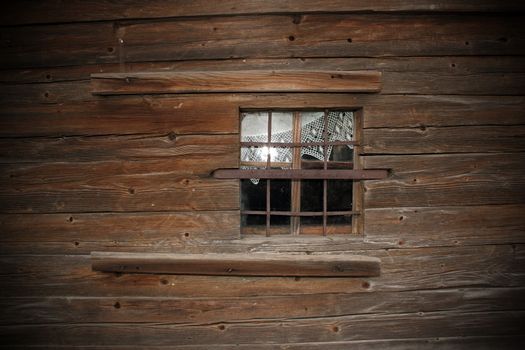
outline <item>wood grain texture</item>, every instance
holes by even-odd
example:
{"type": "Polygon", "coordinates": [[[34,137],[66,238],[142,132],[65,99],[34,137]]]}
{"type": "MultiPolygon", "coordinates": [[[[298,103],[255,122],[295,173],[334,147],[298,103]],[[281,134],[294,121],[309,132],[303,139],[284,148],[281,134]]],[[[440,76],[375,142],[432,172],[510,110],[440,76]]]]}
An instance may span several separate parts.
{"type": "Polygon", "coordinates": [[[121,98],[105,98],[93,101],[62,102],[58,104],[39,104],[13,103],[3,104],[0,110],[0,137],[107,135],[144,134],[149,133],[166,135],[172,132],[176,135],[201,133],[210,134],[239,133],[239,109],[256,108],[307,108],[342,107],[355,108],[364,107],[364,128],[384,128],[478,125],[504,125],[523,124],[525,120],[525,98],[521,96],[391,96],[360,94],[200,94],[176,96],[129,96],[121,98]]]}
{"type": "MultiPolygon", "coordinates": [[[[3,166],[0,172],[5,180],[0,183],[1,192],[0,198],[2,212],[39,212],[43,213],[62,212],[151,211],[194,210],[234,210],[239,208],[239,190],[238,181],[228,180],[215,180],[205,175],[201,177],[196,174],[212,171],[208,167],[216,168],[213,164],[190,157],[184,157],[175,161],[158,160],[141,162],[117,161],[108,161],[92,163],[52,163],[3,166]],[[204,165],[202,172],[190,166],[196,163],[204,165]]],[[[230,158],[235,164],[238,158],[234,153],[230,158]]]]}
{"type": "Polygon", "coordinates": [[[523,179],[523,153],[510,154],[474,154],[379,156],[367,156],[363,158],[365,168],[390,168],[390,177],[385,180],[370,180],[365,182],[365,207],[370,208],[426,206],[445,206],[453,204],[457,206],[492,204],[512,204],[523,203],[525,196],[525,183],[523,179]]]}
{"type": "Polygon", "coordinates": [[[145,323],[141,324],[87,324],[65,325],[14,325],[0,328],[0,332],[5,344],[15,344],[19,345],[44,343],[52,345],[56,344],[95,345],[119,345],[124,338],[127,342],[147,346],[176,345],[254,344],[277,344],[301,341],[306,342],[326,342],[371,339],[378,331],[387,339],[436,336],[445,337],[471,335],[485,336],[506,335],[521,335],[521,324],[525,316],[523,311],[505,311],[503,312],[441,312],[361,315],[308,319],[263,321],[255,320],[250,322],[211,324],[190,324],[182,325],[145,323]]]}
{"type": "MultiPolygon", "coordinates": [[[[293,295],[368,292],[470,287],[519,287],[525,284],[524,264],[525,250],[521,244],[509,245],[496,245],[443,247],[400,249],[354,250],[353,254],[375,257],[382,260],[381,277],[365,278],[319,278],[267,277],[201,276],[105,273],[92,271],[89,256],[77,255],[0,255],[0,267],[2,288],[0,292],[1,297],[87,296],[92,297],[120,297],[124,287],[127,296],[176,297],[241,297],[271,295],[293,295]],[[426,271],[418,275],[413,271],[426,271]]],[[[208,247],[208,252],[221,252],[224,247],[217,244],[208,247]]]]}
{"type": "Polygon", "coordinates": [[[429,128],[424,127],[407,129],[403,128],[388,129],[382,128],[364,130],[363,154],[408,154],[431,153],[478,153],[525,152],[525,126],[520,125],[502,127],[494,126],[481,126],[429,128]]]}
{"type": "Polygon", "coordinates": [[[183,0],[156,0],[152,1],[134,0],[128,0],[116,2],[105,0],[99,0],[87,2],[75,0],[62,3],[52,0],[42,1],[35,3],[29,0],[22,0],[10,6],[10,13],[0,16],[3,25],[89,21],[160,18],[169,17],[180,17],[252,14],[338,12],[373,12],[377,11],[394,12],[451,12],[511,12],[524,11],[525,7],[520,3],[485,0],[474,3],[463,0],[427,0],[409,1],[403,0],[377,1],[371,2],[362,0],[349,2],[344,0],[332,0],[320,2],[313,0],[294,0],[288,1],[268,0],[263,3],[256,0],[247,0],[241,2],[234,0],[224,0],[215,4],[204,0],[191,1],[183,0]]]}
{"type": "Polygon", "coordinates": [[[0,64],[6,68],[25,68],[107,63],[204,59],[310,57],[372,57],[395,56],[490,55],[514,55],[523,54],[524,33],[519,16],[470,15],[428,16],[410,15],[311,14],[303,16],[298,24],[296,15],[232,16],[205,18],[181,18],[162,21],[124,22],[117,25],[104,22],[12,27],[4,28],[0,64]],[[372,32],[362,28],[374,28],[372,32]]]}
{"type": "Polygon", "coordinates": [[[380,260],[373,257],[350,255],[325,255],[309,256],[278,254],[217,254],[209,253],[205,254],[147,253],[112,252],[95,252],[91,253],[92,270],[96,271],[130,273],[180,274],[191,275],[278,276],[288,276],[361,277],[380,276],[380,260]]]}
{"type": "Polygon", "coordinates": [[[290,71],[236,70],[238,71],[200,71],[173,72],[105,73],[91,74],[92,90],[93,94],[100,95],[141,94],[181,93],[224,92],[361,92],[379,92],[381,88],[381,72],[375,71],[290,71]]]}
{"type": "Polygon", "coordinates": [[[459,289],[425,290],[396,292],[319,294],[302,295],[299,299],[295,296],[258,296],[242,298],[233,297],[196,299],[163,297],[156,298],[148,297],[45,297],[1,298],[0,303],[4,317],[0,322],[4,325],[11,323],[21,324],[58,323],[124,323],[161,322],[175,324],[232,322],[281,318],[282,319],[320,317],[329,317],[377,313],[427,312],[436,311],[497,311],[523,308],[523,288],[463,288],[459,289]]]}

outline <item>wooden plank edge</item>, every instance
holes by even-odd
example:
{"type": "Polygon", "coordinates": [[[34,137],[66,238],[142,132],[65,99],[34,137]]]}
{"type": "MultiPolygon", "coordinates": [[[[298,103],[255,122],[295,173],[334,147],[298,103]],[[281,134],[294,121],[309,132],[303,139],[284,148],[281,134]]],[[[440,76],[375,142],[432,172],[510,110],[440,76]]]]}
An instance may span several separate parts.
{"type": "Polygon", "coordinates": [[[154,72],[104,73],[91,73],[92,93],[96,95],[149,94],[178,93],[214,93],[237,92],[344,92],[366,92],[373,93],[381,91],[381,82],[382,72],[373,70],[349,71],[301,70],[239,70],[235,71],[188,71],[154,72]]]}
{"type": "Polygon", "coordinates": [[[263,254],[259,253],[249,254],[220,254],[216,253],[196,254],[161,253],[100,252],[96,251],[90,253],[93,271],[129,273],[176,274],[201,275],[248,276],[305,276],[328,277],[371,277],[380,275],[380,259],[375,257],[352,255],[305,255],[283,254],[263,254]]]}

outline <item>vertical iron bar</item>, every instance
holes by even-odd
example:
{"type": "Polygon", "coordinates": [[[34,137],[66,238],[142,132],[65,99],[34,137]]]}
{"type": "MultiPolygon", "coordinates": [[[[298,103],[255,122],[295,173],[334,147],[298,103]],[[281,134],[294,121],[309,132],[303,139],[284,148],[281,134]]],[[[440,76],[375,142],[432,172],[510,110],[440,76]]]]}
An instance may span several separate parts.
{"type": "MultiPolygon", "coordinates": [[[[324,160],[323,163],[323,169],[327,171],[328,151],[327,147],[328,137],[328,112],[325,108],[324,113],[324,119],[323,142],[324,142],[323,149],[324,160]]],[[[326,236],[327,232],[327,181],[325,178],[323,181],[323,236],[326,236]]]]}
{"type": "MultiPolygon", "coordinates": [[[[270,236],[270,219],[271,205],[270,201],[271,201],[270,195],[271,191],[270,192],[271,180],[266,178],[267,183],[266,190],[266,199],[267,203],[266,208],[266,236],[270,236]]],[[[271,160],[271,153],[270,149],[271,141],[272,117],[272,111],[268,111],[268,130],[267,135],[268,133],[267,140],[268,144],[267,145],[267,161],[266,168],[269,169],[272,167],[270,166],[271,160]]]]}
{"type": "MultiPolygon", "coordinates": [[[[291,179],[291,212],[301,212],[301,179],[291,179]]],[[[293,114],[293,128],[292,126],[293,143],[301,143],[301,116],[300,112],[296,111],[293,114]]],[[[299,146],[293,148],[292,159],[292,169],[301,169],[301,147],[299,146]]],[[[290,221],[291,227],[291,231],[292,235],[298,235],[300,231],[300,216],[292,216],[290,221]]]]}

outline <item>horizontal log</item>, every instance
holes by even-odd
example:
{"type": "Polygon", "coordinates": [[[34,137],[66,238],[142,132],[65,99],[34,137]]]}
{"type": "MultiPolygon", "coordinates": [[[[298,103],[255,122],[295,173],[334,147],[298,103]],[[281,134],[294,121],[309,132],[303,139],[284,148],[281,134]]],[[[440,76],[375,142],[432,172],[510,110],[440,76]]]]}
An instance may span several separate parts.
{"type": "Polygon", "coordinates": [[[0,303],[3,314],[2,324],[75,323],[139,323],[148,322],[178,324],[193,323],[213,323],[247,321],[255,319],[278,319],[328,317],[377,313],[399,313],[445,311],[478,311],[519,310],[523,308],[523,288],[466,288],[461,289],[421,290],[416,291],[333,294],[317,294],[298,296],[269,296],[241,298],[234,297],[197,299],[161,297],[135,297],[119,296],[107,298],[75,297],[49,297],[45,298],[27,297],[1,298],[0,303]]]}
{"type": "Polygon", "coordinates": [[[379,92],[381,88],[381,71],[284,71],[238,70],[236,71],[207,71],[199,72],[195,71],[175,72],[103,73],[91,74],[91,80],[94,94],[101,95],[141,94],[185,93],[220,92],[379,92]]]}
{"type": "MultiPolygon", "coordinates": [[[[245,343],[247,344],[213,344],[214,349],[222,350],[229,349],[233,346],[238,350],[279,350],[283,348],[291,350],[317,350],[321,345],[323,349],[330,350],[344,350],[348,349],[371,350],[380,350],[384,349],[399,350],[434,350],[444,348],[454,350],[472,349],[485,350],[490,350],[500,347],[507,349],[521,349],[525,344],[525,337],[521,336],[485,336],[439,337],[392,339],[343,341],[325,342],[321,343],[317,342],[306,342],[263,344],[245,343]]],[[[210,345],[184,345],[180,346],[170,346],[170,349],[189,350],[208,350],[210,345]]],[[[57,349],[57,346],[34,345],[36,346],[26,345],[20,347],[13,345],[14,349],[22,348],[25,349],[57,349]]],[[[88,350],[113,350],[115,346],[101,346],[97,345],[91,346],[80,346],[79,349],[88,350]]],[[[119,345],[119,349],[124,350],[134,350],[143,349],[143,346],[137,345],[119,345]]],[[[148,346],[148,349],[155,350],[165,350],[166,346],[148,346]]],[[[76,348],[72,346],[68,348],[76,348]]]]}
{"type": "Polygon", "coordinates": [[[244,237],[238,240],[240,215],[238,211],[157,213],[25,214],[0,214],[0,223],[3,233],[0,237],[0,254],[88,254],[92,251],[109,250],[113,251],[203,253],[209,250],[210,246],[220,247],[222,252],[247,252],[251,251],[296,253],[301,252],[339,252],[397,247],[402,248],[525,243],[523,232],[525,222],[523,205],[489,205],[485,206],[424,207],[365,209],[364,235],[357,237],[313,237],[280,237],[276,239],[261,237],[244,237]]]}
{"type": "MultiPolygon", "coordinates": [[[[453,56],[437,57],[392,57],[370,58],[356,57],[320,58],[251,58],[220,60],[213,59],[176,61],[117,63],[55,67],[38,67],[19,69],[5,69],[0,76],[0,83],[11,84],[8,89],[14,89],[15,84],[38,83],[53,83],[90,80],[91,74],[98,73],[124,72],[128,73],[147,72],[197,71],[277,70],[300,70],[304,71],[331,70],[337,71],[378,70],[382,71],[383,93],[397,93],[404,91],[416,93],[452,94],[462,92],[477,93],[520,94],[518,87],[523,86],[521,81],[511,78],[516,74],[523,73],[524,69],[521,58],[512,56],[453,56]]],[[[45,88],[54,85],[46,84],[45,88]]],[[[88,89],[92,88],[87,84],[88,89]]]]}
{"type": "Polygon", "coordinates": [[[238,181],[230,180],[220,180],[194,175],[199,172],[196,163],[207,167],[213,164],[187,157],[176,161],[147,161],[141,162],[113,161],[89,163],[59,163],[31,164],[4,166],[0,172],[6,181],[0,181],[1,192],[0,197],[1,209],[3,213],[41,213],[66,212],[70,213],[87,212],[131,211],[239,210],[239,190],[238,181]]]}
{"type": "Polygon", "coordinates": [[[182,254],[150,253],[108,252],[91,252],[91,259],[93,271],[133,273],[175,274],[198,275],[271,276],[321,276],[325,277],[348,276],[358,277],[367,276],[378,276],[380,272],[380,260],[373,257],[350,255],[327,255],[305,256],[278,254],[182,254]]]}
{"type": "Polygon", "coordinates": [[[235,0],[224,0],[218,3],[210,3],[204,0],[191,1],[177,0],[156,0],[145,3],[141,0],[129,0],[121,2],[114,2],[103,0],[91,1],[87,3],[80,1],[70,1],[64,4],[59,4],[53,1],[42,1],[35,4],[29,0],[22,0],[10,6],[10,13],[0,16],[1,22],[6,25],[110,20],[131,19],[142,19],[173,17],[181,17],[252,14],[338,12],[371,12],[375,11],[396,12],[473,12],[509,12],[513,13],[525,10],[525,6],[520,3],[512,3],[489,0],[478,1],[474,5],[471,1],[459,0],[438,1],[434,0],[410,1],[403,0],[370,2],[362,0],[349,2],[344,0],[334,0],[319,2],[315,0],[295,0],[283,2],[276,0],[261,2],[254,0],[239,2],[235,0]]]}
{"type": "Polygon", "coordinates": [[[481,126],[429,128],[424,127],[407,129],[401,128],[390,129],[384,128],[364,129],[363,154],[407,154],[430,153],[475,153],[521,152],[525,152],[525,126],[521,125],[514,126],[481,126]]]}
{"type": "Polygon", "coordinates": [[[110,345],[119,346],[124,342],[136,345],[153,346],[237,344],[278,344],[298,341],[305,342],[321,342],[378,339],[395,339],[431,337],[521,335],[521,324],[525,318],[525,311],[514,311],[473,313],[449,312],[442,312],[397,314],[378,314],[308,319],[263,321],[255,320],[250,322],[211,324],[191,324],[181,325],[148,323],[144,324],[93,324],[61,325],[14,325],[0,328],[0,333],[5,344],[28,345],[42,344],[57,345],[110,345]]]}
{"type": "Polygon", "coordinates": [[[520,96],[422,96],[392,96],[357,94],[204,94],[165,97],[155,96],[142,97],[132,96],[81,102],[72,102],[48,105],[28,104],[7,104],[0,107],[0,136],[40,136],[117,135],[154,133],[165,135],[172,132],[176,135],[198,133],[214,134],[225,133],[239,133],[239,109],[256,108],[355,108],[364,107],[363,119],[365,128],[380,127],[416,127],[474,125],[501,125],[524,124],[525,98],[520,96]]]}
{"type": "Polygon", "coordinates": [[[289,169],[217,169],[212,172],[213,178],[222,179],[251,179],[255,178],[272,179],[361,179],[385,179],[388,175],[388,170],[348,170],[332,169],[328,170],[318,169],[303,169],[299,170],[289,169]]]}
{"type": "MultiPolygon", "coordinates": [[[[525,286],[524,266],[525,252],[522,245],[489,245],[468,247],[443,247],[404,249],[354,250],[353,254],[375,257],[382,260],[381,277],[365,278],[323,278],[263,277],[207,276],[101,273],[92,271],[89,256],[57,255],[0,256],[0,281],[3,287],[0,291],[2,297],[86,296],[93,297],[120,297],[125,289],[126,296],[199,297],[240,297],[274,295],[294,295],[365,292],[470,287],[498,287],[525,286]]],[[[207,252],[221,252],[221,245],[209,245],[207,252]]],[[[250,253],[247,248],[244,253],[250,253]]]]}
{"type": "Polygon", "coordinates": [[[267,58],[300,57],[357,57],[471,55],[494,55],[519,54],[523,52],[524,33],[520,25],[522,20],[519,16],[512,17],[496,16],[462,16],[364,15],[340,14],[313,14],[303,16],[299,24],[295,16],[240,16],[232,18],[219,17],[200,19],[123,24],[116,35],[123,40],[122,53],[126,62],[223,58],[263,57],[267,58]],[[237,33],[243,33],[241,39],[237,33]]]}
{"type": "Polygon", "coordinates": [[[238,144],[239,140],[238,134],[228,135],[177,135],[173,132],[166,135],[150,135],[146,134],[118,136],[108,135],[96,137],[29,138],[9,139],[0,139],[0,163],[33,163],[56,162],[89,162],[118,160],[138,161],[142,160],[163,159],[169,161],[193,160],[192,169],[197,173],[207,173],[209,168],[200,161],[207,158],[210,163],[216,161],[223,164],[232,162],[232,155],[238,154],[239,150],[238,144]]]}
{"type": "Polygon", "coordinates": [[[525,196],[525,182],[522,175],[524,171],[523,157],[522,153],[508,154],[407,155],[399,156],[369,156],[363,157],[364,168],[390,168],[389,178],[384,180],[369,180],[364,183],[365,191],[365,208],[407,207],[418,206],[451,206],[498,204],[512,204],[523,203],[525,196]]]}
{"type": "Polygon", "coordinates": [[[208,18],[180,18],[163,21],[123,22],[116,26],[107,22],[8,27],[3,29],[2,53],[0,62],[4,68],[21,68],[112,63],[127,62],[164,61],[200,59],[310,57],[381,57],[385,56],[516,55],[522,54],[524,33],[520,25],[522,20],[519,16],[475,15],[441,15],[331,14],[305,14],[298,22],[297,15],[285,15],[243,16],[228,16],[208,18]],[[365,28],[372,28],[373,35],[365,28]]]}

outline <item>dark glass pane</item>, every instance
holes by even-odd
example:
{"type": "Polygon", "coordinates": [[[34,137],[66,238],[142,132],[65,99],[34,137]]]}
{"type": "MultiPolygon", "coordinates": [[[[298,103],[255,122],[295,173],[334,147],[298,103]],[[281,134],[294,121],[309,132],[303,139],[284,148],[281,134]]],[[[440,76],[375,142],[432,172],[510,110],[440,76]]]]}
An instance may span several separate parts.
{"type": "Polygon", "coordinates": [[[352,197],[353,180],[327,180],[327,211],[348,211],[352,210],[352,197]]]}
{"type": "Polygon", "coordinates": [[[331,147],[330,157],[329,161],[353,161],[353,149],[346,145],[335,145],[331,147]]]}
{"type": "Polygon", "coordinates": [[[260,233],[257,231],[261,231],[265,230],[266,222],[266,216],[264,215],[241,215],[241,227],[254,226],[260,226],[260,230],[251,230],[248,232],[243,232],[246,233],[251,234],[260,233]]]}
{"type": "Polygon", "coordinates": [[[241,179],[241,210],[266,210],[266,187],[267,181],[263,179],[241,179]]]}
{"type": "Polygon", "coordinates": [[[272,215],[270,218],[270,226],[271,224],[270,230],[271,234],[290,234],[290,220],[291,220],[289,216],[284,216],[272,215]]]}
{"type": "Polygon", "coordinates": [[[328,216],[327,219],[327,225],[351,225],[352,223],[352,216],[350,215],[348,216],[328,216]]]}
{"type": "Polygon", "coordinates": [[[270,181],[270,206],[272,211],[291,211],[291,180],[274,179],[270,181]]]}
{"type": "Polygon", "coordinates": [[[314,211],[319,212],[323,211],[323,180],[301,180],[301,211],[314,211]]]}

